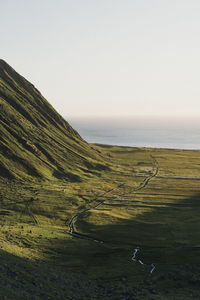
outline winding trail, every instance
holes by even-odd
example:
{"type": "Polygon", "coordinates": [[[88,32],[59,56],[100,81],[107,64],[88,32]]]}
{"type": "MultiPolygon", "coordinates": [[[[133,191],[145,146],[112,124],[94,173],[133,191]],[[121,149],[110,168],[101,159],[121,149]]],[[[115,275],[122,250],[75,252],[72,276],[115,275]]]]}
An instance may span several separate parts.
{"type": "MultiPolygon", "coordinates": [[[[99,207],[105,203],[105,200],[102,200],[94,206],[88,208],[77,214],[73,216],[69,224],[69,233],[75,237],[82,238],[96,242],[100,243],[104,243],[104,241],[94,238],[85,234],[82,234],[75,231],[74,227],[75,223],[80,216],[91,210],[95,209],[99,207]]],[[[150,181],[151,180],[158,175],[159,167],[158,163],[155,158],[151,155],[150,156],[153,162],[153,172],[142,181],[137,188],[133,188],[135,189],[131,192],[136,192],[146,187],[150,181]]],[[[122,183],[111,189],[107,191],[93,199],[93,201],[97,201],[99,198],[108,194],[113,191],[122,187],[125,186],[125,183],[122,183]]],[[[123,196],[127,193],[124,193],[119,196],[123,196]]],[[[138,251],[136,251],[135,256],[137,252],[138,251]]],[[[136,247],[135,251],[137,249],[136,247]]]]}

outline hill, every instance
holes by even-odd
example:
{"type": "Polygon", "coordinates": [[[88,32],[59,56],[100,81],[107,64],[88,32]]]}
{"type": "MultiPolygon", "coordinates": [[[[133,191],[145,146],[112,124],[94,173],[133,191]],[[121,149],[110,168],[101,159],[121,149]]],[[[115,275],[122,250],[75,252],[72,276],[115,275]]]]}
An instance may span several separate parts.
{"type": "Polygon", "coordinates": [[[97,151],[83,140],[80,136],[56,111],[33,85],[20,75],[10,66],[4,61],[0,59],[0,158],[0,171],[1,177],[12,179],[20,179],[32,180],[36,178],[53,180],[63,178],[73,181],[80,181],[82,177],[93,173],[95,168],[95,173],[106,166],[101,162],[101,157],[97,151]]]}
{"type": "Polygon", "coordinates": [[[200,267],[199,263],[200,195],[199,184],[200,180],[199,151],[125,147],[105,145],[89,145],[80,136],[54,109],[33,85],[13,70],[8,64],[1,60],[0,67],[0,225],[0,299],[82,299],[135,299],[139,300],[156,299],[199,299],[200,267]]]}

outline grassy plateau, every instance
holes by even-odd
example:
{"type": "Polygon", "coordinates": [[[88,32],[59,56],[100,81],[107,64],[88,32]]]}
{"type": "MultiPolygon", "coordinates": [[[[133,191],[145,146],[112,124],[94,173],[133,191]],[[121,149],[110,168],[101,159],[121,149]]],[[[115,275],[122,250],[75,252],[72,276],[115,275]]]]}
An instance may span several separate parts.
{"type": "Polygon", "coordinates": [[[0,217],[0,299],[147,299],[200,299],[200,151],[124,147],[88,144],[79,135],[51,106],[33,86],[17,73],[6,63],[0,59],[0,217]]]}

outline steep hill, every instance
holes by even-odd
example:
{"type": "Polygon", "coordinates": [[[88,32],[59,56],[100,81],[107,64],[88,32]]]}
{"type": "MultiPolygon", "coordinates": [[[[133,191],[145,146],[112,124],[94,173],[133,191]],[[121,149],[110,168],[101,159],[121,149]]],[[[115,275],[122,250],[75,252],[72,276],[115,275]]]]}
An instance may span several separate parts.
{"type": "Polygon", "coordinates": [[[82,139],[78,133],[62,118],[33,85],[20,75],[4,61],[0,59],[0,177],[10,179],[24,179],[32,180],[36,178],[52,180],[61,178],[74,181],[80,181],[82,177],[91,175],[106,167],[102,161],[100,154],[92,147],[82,139]]]}

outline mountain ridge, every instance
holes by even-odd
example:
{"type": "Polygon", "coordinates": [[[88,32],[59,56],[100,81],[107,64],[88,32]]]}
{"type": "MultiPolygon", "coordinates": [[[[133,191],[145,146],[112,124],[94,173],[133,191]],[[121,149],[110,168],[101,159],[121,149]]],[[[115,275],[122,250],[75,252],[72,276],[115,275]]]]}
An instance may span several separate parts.
{"type": "Polygon", "coordinates": [[[61,178],[69,180],[81,180],[82,176],[88,175],[88,169],[91,174],[96,173],[96,169],[106,167],[98,151],[81,138],[77,131],[73,129],[65,119],[60,115],[56,111],[52,106],[33,85],[17,72],[2,59],[0,61],[0,130],[1,134],[0,141],[0,166],[1,176],[10,179],[32,179],[36,177],[42,179],[57,179],[61,178]]]}

